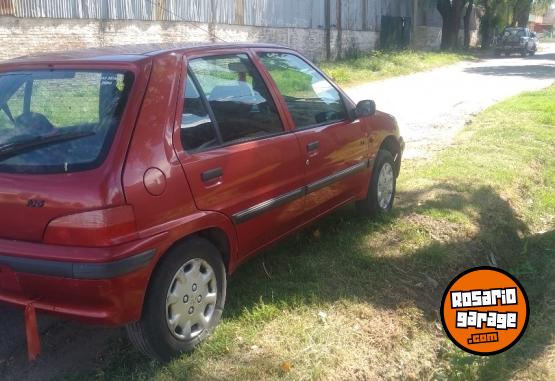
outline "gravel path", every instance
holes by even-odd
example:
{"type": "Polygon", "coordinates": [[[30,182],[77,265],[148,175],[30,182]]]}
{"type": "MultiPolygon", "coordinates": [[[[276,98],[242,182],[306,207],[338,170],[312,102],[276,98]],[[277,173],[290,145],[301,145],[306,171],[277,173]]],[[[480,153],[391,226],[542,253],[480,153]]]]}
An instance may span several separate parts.
{"type": "MultiPolygon", "coordinates": [[[[351,88],[347,92],[357,101],[363,99],[374,99],[379,109],[390,113],[396,116],[407,144],[405,158],[423,157],[448,145],[454,136],[472,116],[494,103],[523,91],[535,90],[549,86],[555,79],[555,44],[544,44],[542,52],[533,57],[522,58],[518,57],[483,60],[479,62],[463,63],[422,73],[375,82],[351,88]]],[[[56,378],[81,370],[90,369],[103,362],[111,343],[125,336],[123,330],[90,327],[41,315],[39,320],[42,336],[43,353],[39,360],[32,364],[27,363],[22,311],[0,306],[0,380],[42,380],[56,378]]]]}

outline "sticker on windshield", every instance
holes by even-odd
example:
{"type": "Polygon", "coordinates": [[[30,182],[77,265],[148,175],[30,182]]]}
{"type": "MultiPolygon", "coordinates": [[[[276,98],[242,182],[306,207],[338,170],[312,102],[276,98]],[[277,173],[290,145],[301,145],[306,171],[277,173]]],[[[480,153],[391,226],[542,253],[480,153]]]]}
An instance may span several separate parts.
{"type": "Polygon", "coordinates": [[[446,289],[443,296],[441,307],[441,316],[444,329],[448,337],[460,348],[470,353],[478,355],[491,355],[503,352],[518,342],[525,330],[529,319],[529,306],[527,296],[522,286],[515,277],[505,271],[491,267],[478,267],[466,271],[457,276],[446,289]]]}

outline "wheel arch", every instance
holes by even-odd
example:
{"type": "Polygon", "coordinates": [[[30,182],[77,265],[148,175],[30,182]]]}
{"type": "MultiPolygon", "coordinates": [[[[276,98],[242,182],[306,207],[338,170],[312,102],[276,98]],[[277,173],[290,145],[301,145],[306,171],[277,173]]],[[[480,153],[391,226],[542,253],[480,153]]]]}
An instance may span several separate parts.
{"type": "Polygon", "coordinates": [[[140,311],[139,315],[135,317],[135,321],[139,319],[143,311],[145,299],[149,291],[152,278],[167,254],[177,246],[185,241],[194,237],[206,239],[216,247],[221,254],[227,275],[231,274],[236,269],[238,245],[234,226],[230,220],[224,215],[220,213],[208,211],[199,211],[199,212],[180,220],[172,221],[172,226],[159,233],[165,233],[165,237],[163,243],[159,246],[159,250],[151,265],[148,276],[144,280],[143,291],[141,296],[137,303],[140,303],[140,311]]]}
{"type": "Polygon", "coordinates": [[[395,167],[395,175],[398,176],[400,172],[401,159],[402,153],[402,148],[401,144],[397,138],[393,135],[387,135],[384,139],[380,145],[379,150],[384,150],[389,151],[392,155],[394,159],[395,167]]]}

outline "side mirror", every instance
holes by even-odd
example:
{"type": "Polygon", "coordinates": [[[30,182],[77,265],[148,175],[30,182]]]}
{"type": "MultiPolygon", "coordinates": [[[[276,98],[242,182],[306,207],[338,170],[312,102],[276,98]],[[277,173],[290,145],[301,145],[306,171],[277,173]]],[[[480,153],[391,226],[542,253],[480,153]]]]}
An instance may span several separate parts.
{"type": "Polygon", "coordinates": [[[365,117],[374,115],[376,111],[376,105],[374,101],[372,100],[362,100],[356,105],[355,112],[356,117],[365,117]]]}

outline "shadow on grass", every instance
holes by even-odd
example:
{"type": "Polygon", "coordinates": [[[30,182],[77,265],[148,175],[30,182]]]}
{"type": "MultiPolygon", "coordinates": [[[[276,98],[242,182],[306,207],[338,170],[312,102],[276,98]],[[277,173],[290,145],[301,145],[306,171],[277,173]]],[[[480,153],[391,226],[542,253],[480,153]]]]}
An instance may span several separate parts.
{"type": "MultiPolygon", "coordinates": [[[[485,379],[503,379],[541,355],[552,341],[554,322],[553,307],[555,283],[552,278],[554,267],[555,231],[530,237],[527,227],[517,216],[508,202],[502,198],[490,187],[468,188],[461,192],[447,184],[419,191],[400,193],[400,204],[393,217],[371,222],[356,213],[353,206],[344,208],[318,222],[243,266],[230,281],[225,318],[234,319],[261,302],[277,304],[286,308],[309,304],[315,305],[347,299],[363,300],[377,308],[390,309],[415,304],[429,321],[437,320],[440,301],[444,289],[452,278],[464,270],[475,266],[495,264],[515,274],[522,282],[529,295],[532,314],[528,330],[520,344],[505,353],[479,362],[478,376],[485,379]],[[444,242],[440,239],[415,250],[403,246],[403,239],[410,240],[414,230],[427,229],[419,224],[421,217],[431,210],[468,213],[469,206],[475,211],[472,218],[478,229],[474,235],[444,242]],[[385,255],[373,251],[366,241],[373,239],[377,234],[382,241],[377,247],[398,246],[400,251],[395,255],[385,255]],[[398,235],[398,222],[406,216],[413,225],[398,235]],[[426,199],[431,193],[434,197],[426,199]]],[[[466,367],[479,358],[465,355],[467,359],[461,363],[454,360],[453,366],[466,367]]],[[[431,228],[441,231],[444,225],[431,228]]]]}

